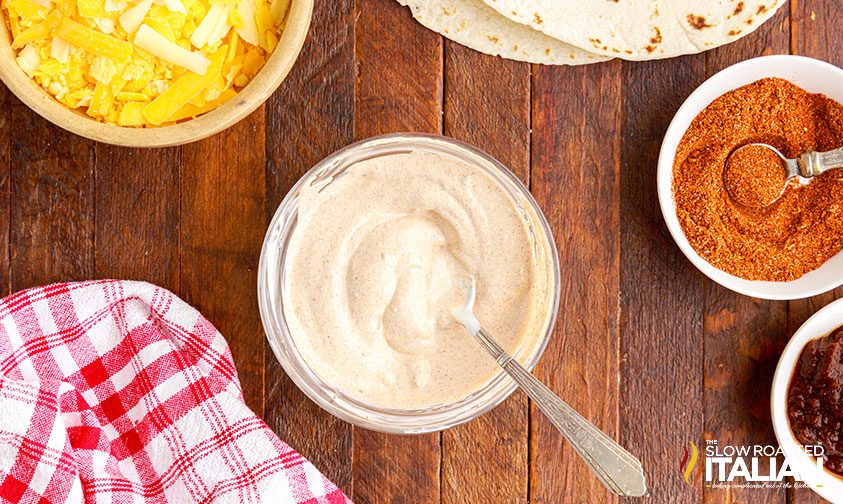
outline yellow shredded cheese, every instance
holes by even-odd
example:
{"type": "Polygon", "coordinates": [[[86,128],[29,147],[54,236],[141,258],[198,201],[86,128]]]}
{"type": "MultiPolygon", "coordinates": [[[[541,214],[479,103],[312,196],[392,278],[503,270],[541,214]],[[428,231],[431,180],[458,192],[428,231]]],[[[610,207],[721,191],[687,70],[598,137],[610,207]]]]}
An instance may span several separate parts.
{"type": "Polygon", "coordinates": [[[95,120],[127,127],[153,127],[191,119],[208,112],[234,98],[256,75],[277,45],[291,0],[0,0],[12,40],[16,61],[23,71],[57,100],[71,109],[79,109],[95,120]]]}
{"type": "Polygon", "coordinates": [[[220,74],[226,53],[226,46],[221,46],[211,57],[211,63],[203,76],[193,72],[185,73],[163,93],[145,107],[143,113],[146,119],[152,124],[161,124],[182,107],[213,83],[220,74]]]}
{"type": "Polygon", "coordinates": [[[131,57],[133,49],[132,44],[128,42],[92,29],[68,18],[64,18],[55,33],[57,35],[73,45],[80,47],[91,53],[111,59],[117,62],[125,62],[131,57]]]}

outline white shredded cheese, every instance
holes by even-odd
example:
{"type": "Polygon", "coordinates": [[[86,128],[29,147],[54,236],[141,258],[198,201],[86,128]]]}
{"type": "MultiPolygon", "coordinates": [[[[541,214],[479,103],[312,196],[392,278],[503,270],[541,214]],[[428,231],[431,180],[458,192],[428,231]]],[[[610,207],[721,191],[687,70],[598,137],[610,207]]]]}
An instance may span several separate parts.
{"type": "Polygon", "coordinates": [[[199,75],[204,75],[210,62],[210,61],[200,53],[196,53],[186,50],[170,41],[166,38],[144,23],[139,28],[134,40],[135,45],[166,61],[176,65],[181,66],[199,75]]]}
{"type": "Polygon", "coordinates": [[[193,46],[200,49],[204,46],[220,22],[224,20],[222,15],[226,12],[224,4],[213,4],[207,13],[190,37],[190,41],[193,46]]]}
{"type": "Polygon", "coordinates": [[[142,1],[122,14],[119,18],[120,25],[129,35],[133,34],[138,28],[143,21],[153,2],[153,0],[142,0],[142,1]]]}
{"type": "Polygon", "coordinates": [[[289,5],[289,0],[271,0],[270,7],[270,13],[273,19],[276,23],[280,23],[283,19],[289,5]]]}
{"type": "Polygon", "coordinates": [[[183,4],[180,0],[164,0],[165,6],[166,4],[167,9],[173,12],[187,13],[187,11],[183,4]]]}
{"type": "Polygon", "coordinates": [[[255,46],[259,44],[259,36],[255,20],[255,14],[249,1],[247,0],[241,0],[237,5],[237,11],[243,20],[244,24],[244,28],[236,28],[238,35],[245,41],[250,44],[255,46]]]}
{"type": "Polygon", "coordinates": [[[95,23],[104,34],[110,34],[114,32],[116,24],[114,20],[110,18],[94,17],[93,19],[95,23]]]}
{"type": "Polygon", "coordinates": [[[162,80],[158,79],[158,80],[151,81],[147,86],[155,89],[156,95],[160,95],[167,89],[167,85],[162,80]]]}
{"type": "Polygon", "coordinates": [[[128,5],[127,0],[105,0],[104,5],[104,10],[108,12],[120,12],[126,9],[128,5]]]}
{"type": "Polygon", "coordinates": [[[225,5],[223,14],[220,20],[214,30],[209,37],[207,41],[208,46],[213,46],[223,38],[229,31],[231,27],[228,22],[228,17],[232,7],[231,5],[225,5]]]}
{"type": "Polygon", "coordinates": [[[50,56],[55,59],[62,63],[66,62],[69,55],[70,49],[70,44],[64,40],[56,36],[54,36],[51,43],[51,47],[50,56]]]}
{"type": "Polygon", "coordinates": [[[19,53],[19,55],[16,60],[19,66],[31,77],[40,65],[41,60],[37,50],[34,47],[27,45],[19,53]]]}

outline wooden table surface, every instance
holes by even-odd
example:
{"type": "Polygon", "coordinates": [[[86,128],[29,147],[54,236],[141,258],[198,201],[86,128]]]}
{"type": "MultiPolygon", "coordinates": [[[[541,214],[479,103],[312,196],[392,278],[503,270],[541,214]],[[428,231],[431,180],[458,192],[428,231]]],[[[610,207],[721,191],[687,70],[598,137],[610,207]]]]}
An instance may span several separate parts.
{"type": "Polygon", "coordinates": [[[0,150],[8,154],[0,182],[0,268],[0,287],[3,294],[50,282],[109,277],[144,280],[167,287],[198,308],[221,330],[231,345],[248,403],[285,440],[309,458],[358,503],[511,503],[616,502],[520,391],[484,417],[439,434],[404,437],[369,432],[333,418],[307,399],[285,375],[265,342],[256,302],[256,271],[266,224],[288,189],[312,164],[352,141],[383,133],[409,131],[440,133],[472,143],[507,164],[531,189],[553,227],[563,270],[562,301],[556,331],[535,373],[553,389],[643,460],[650,491],[643,503],[741,502],[798,503],[822,502],[808,490],[710,489],[684,483],[678,471],[684,447],[713,438],[724,444],[775,444],[767,406],[772,374],[783,344],[804,319],[843,291],[804,301],[768,302],[734,294],[709,281],[683,257],[663,225],[655,190],[656,162],[662,135],[681,102],[707,77],[733,63],[764,54],[799,53],[843,65],[843,22],[836,0],[792,0],[755,33],[731,45],[698,55],[641,63],[615,61],[583,67],[533,66],[477,54],[419,26],[394,0],[317,0],[310,36],[289,78],[264,106],[237,126],[200,143],[158,150],[130,150],[87,141],[49,125],[0,86],[0,150]]]}

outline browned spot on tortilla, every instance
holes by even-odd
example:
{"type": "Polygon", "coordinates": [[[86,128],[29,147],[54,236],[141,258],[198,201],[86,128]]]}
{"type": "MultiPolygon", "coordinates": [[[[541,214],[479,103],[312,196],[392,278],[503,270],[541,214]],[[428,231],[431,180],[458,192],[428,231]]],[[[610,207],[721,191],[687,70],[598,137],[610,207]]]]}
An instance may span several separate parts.
{"type": "Polygon", "coordinates": [[[575,59],[575,55],[574,54],[570,54],[570,58],[573,59],[575,59]]]}
{"type": "Polygon", "coordinates": [[[551,51],[550,48],[547,48],[545,51],[546,55],[549,55],[551,51]]]}
{"type": "Polygon", "coordinates": [[[612,51],[616,53],[621,53],[619,52],[621,51],[616,48],[612,48],[612,51]]]}
{"type": "Polygon", "coordinates": [[[659,28],[658,27],[654,27],[655,34],[650,40],[651,44],[656,45],[657,45],[662,42],[662,36],[659,28]]]}
{"type": "Polygon", "coordinates": [[[752,25],[754,21],[754,19],[752,18],[748,18],[745,22],[745,24],[750,25],[752,25]]]}
{"type": "Polygon", "coordinates": [[[500,42],[499,41],[498,37],[488,36],[488,38],[491,42],[496,43],[500,42]]]}
{"type": "Polygon", "coordinates": [[[705,17],[692,14],[688,14],[686,18],[688,22],[691,27],[697,30],[701,30],[707,28],[714,26],[707,24],[705,17]]]}
{"type": "Polygon", "coordinates": [[[625,49],[625,53],[629,54],[633,54],[633,51],[627,49],[626,51],[625,49]]]}
{"type": "Polygon", "coordinates": [[[743,1],[741,1],[736,5],[735,9],[730,17],[736,16],[740,14],[743,10],[745,5],[743,1]]]}
{"type": "Polygon", "coordinates": [[[732,30],[728,32],[729,37],[730,36],[736,36],[741,34],[742,30],[732,30]]]}
{"type": "Polygon", "coordinates": [[[599,47],[599,43],[600,45],[601,43],[600,39],[594,38],[588,38],[589,42],[595,47],[599,47]]]}
{"type": "Polygon", "coordinates": [[[650,55],[656,50],[658,45],[662,42],[662,35],[658,27],[654,27],[655,34],[650,40],[650,44],[644,48],[650,55]]]}
{"type": "Polygon", "coordinates": [[[760,5],[757,10],[756,13],[757,14],[762,14],[766,12],[767,12],[768,8],[764,5],[760,5]]]}
{"type": "Polygon", "coordinates": [[[542,24],[543,20],[542,19],[537,12],[534,15],[535,23],[538,24],[542,24]]]}

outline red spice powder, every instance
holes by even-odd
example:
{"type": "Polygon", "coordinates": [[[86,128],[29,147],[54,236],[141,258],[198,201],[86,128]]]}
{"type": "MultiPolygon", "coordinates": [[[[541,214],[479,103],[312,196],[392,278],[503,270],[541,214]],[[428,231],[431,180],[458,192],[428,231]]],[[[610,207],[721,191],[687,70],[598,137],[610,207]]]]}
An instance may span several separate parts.
{"type": "Polygon", "coordinates": [[[768,206],[777,200],[785,189],[786,181],[786,171],[783,161],[772,149],[759,145],[751,144],[738,149],[729,156],[725,167],[724,182],[728,192],[736,202],[752,208],[759,208],[768,206]]]}
{"type": "Polygon", "coordinates": [[[697,116],[683,137],[677,149],[673,170],[673,190],[679,222],[692,247],[705,259],[719,269],[748,280],[785,281],[793,280],[817,268],[840,251],[843,244],[843,171],[831,170],[803,185],[798,179],[790,180],[783,196],[768,207],[755,208],[736,202],[726,189],[724,175],[727,157],[736,148],[749,143],[766,143],[776,148],[790,159],[810,150],[827,151],[843,146],[843,106],[823,95],[811,94],[783,79],[770,78],[759,81],[722,95],[697,116]]]}

